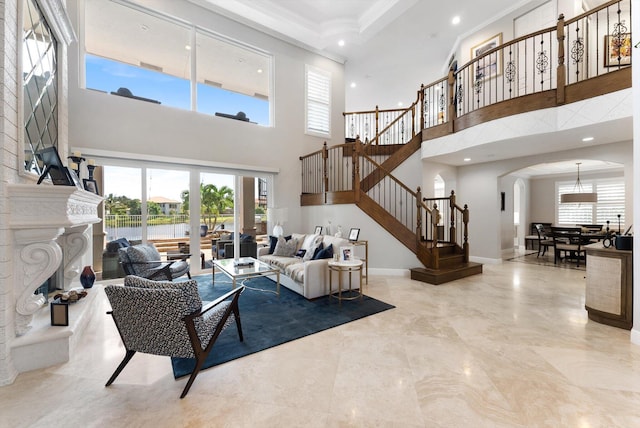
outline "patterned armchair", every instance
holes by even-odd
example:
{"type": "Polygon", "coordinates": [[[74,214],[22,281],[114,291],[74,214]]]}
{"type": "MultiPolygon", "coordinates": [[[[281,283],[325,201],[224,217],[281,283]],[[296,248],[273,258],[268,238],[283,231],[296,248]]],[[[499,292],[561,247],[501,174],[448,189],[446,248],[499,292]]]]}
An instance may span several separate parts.
{"type": "Polygon", "coordinates": [[[126,352],[125,356],[105,386],[111,385],[136,352],[175,357],[196,358],[195,367],[180,397],[184,399],[220,333],[235,320],[241,342],[243,339],[238,302],[239,297],[245,286],[240,287],[203,306],[197,288],[197,282],[193,280],[183,282],[155,281],[133,276],[126,276],[123,285],[109,285],[104,288],[112,308],[108,313],[112,316],[123,342],[126,352]]]}
{"type": "Polygon", "coordinates": [[[189,263],[184,260],[190,255],[185,255],[184,259],[176,260],[162,260],[159,252],[153,244],[139,244],[118,249],[119,260],[123,268],[124,272],[128,275],[133,275],[149,279],[166,280],[171,281],[185,274],[191,279],[189,263]]]}

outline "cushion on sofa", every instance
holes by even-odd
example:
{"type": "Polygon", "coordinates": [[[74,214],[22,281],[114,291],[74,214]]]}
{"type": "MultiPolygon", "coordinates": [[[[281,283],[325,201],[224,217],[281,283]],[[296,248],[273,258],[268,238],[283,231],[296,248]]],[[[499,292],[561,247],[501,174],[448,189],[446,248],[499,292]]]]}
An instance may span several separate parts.
{"type": "Polygon", "coordinates": [[[328,259],[333,258],[333,245],[329,243],[329,246],[322,249],[322,250],[318,251],[316,255],[311,260],[328,259]]]}
{"type": "Polygon", "coordinates": [[[298,249],[297,244],[298,246],[298,241],[294,238],[287,240],[282,236],[278,238],[276,246],[274,250],[273,255],[277,256],[292,257],[295,255],[298,249]]]}
{"type": "MultiPolygon", "coordinates": [[[[308,235],[313,238],[307,247],[303,244],[302,248],[306,250],[306,252],[303,257],[303,261],[311,260],[317,252],[319,247],[323,245],[323,240],[322,236],[318,235],[308,235]]],[[[305,245],[307,240],[305,239],[305,245]]]]}
{"type": "Polygon", "coordinates": [[[291,257],[287,257],[271,255],[264,255],[260,257],[260,260],[273,266],[278,268],[283,272],[285,271],[286,267],[292,264],[297,264],[301,263],[300,258],[291,257]]]}
{"type": "MultiPolygon", "coordinates": [[[[278,240],[278,237],[276,236],[271,236],[270,234],[269,239],[269,250],[268,254],[273,254],[276,245],[278,240]]],[[[287,240],[291,239],[291,235],[287,235],[289,236],[285,236],[286,241],[287,240]]]]}
{"type": "Polygon", "coordinates": [[[285,269],[285,274],[291,278],[295,281],[299,283],[304,283],[304,271],[305,263],[303,262],[301,263],[297,263],[289,264],[285,269]]]}

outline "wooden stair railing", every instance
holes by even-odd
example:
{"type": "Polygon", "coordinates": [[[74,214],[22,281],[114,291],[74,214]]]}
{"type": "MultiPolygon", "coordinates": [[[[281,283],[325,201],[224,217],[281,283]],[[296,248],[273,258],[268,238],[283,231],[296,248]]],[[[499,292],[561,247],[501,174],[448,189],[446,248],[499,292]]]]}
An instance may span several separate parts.
{"type": "Polygon", "coordinates": [[[356,148],[356,164],[354,168],[354,191],[356,195],[356,205],[360,208],[416,255],[425,267],[435,269],[441,267],[440,254],[442,247],[450,249],[447,254],[461,254],[460,263],[465,263],[469,261],[468,238],[468,207],[461,208],[456,204],[454,191],[449,197],[422,200],[420,188],[414,192],[368,155],[358,153],[360,149],[356,148]],[[360,171],[371,171],[367,176],[375,176],[377,182],[375,186],[365,190],[360,186],[359,177],[360,171]],[[441,211],[445,207],[450,229],[441,228],[442,220],[441,211]],[[426,201],[432,202],[432,207],[427,206],[426,201]]]}

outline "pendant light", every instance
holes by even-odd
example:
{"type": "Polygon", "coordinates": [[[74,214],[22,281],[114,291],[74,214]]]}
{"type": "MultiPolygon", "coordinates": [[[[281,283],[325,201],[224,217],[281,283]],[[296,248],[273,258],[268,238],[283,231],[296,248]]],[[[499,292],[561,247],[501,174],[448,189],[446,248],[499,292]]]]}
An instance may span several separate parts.
{"type": "Polygon", "coordinates": [[[597,193],[593,193],[583,192],[582,185],[580,179],[579,171],[580,162],[576,162],[578,173],[577,180],[572,193],[566,193],[561,195],[561,203],[597,203],[597,193]]]}

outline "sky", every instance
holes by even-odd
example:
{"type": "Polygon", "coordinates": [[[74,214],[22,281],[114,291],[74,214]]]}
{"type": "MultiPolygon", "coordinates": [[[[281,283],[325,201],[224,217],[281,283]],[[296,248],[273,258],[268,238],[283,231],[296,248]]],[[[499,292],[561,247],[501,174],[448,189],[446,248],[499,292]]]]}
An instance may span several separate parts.
{"type": "MultiPolygon", "coordinates": [[[[152,169],[150,168],[147,173],[148,193],[148,197],[159,196],[178,201],[181,201],[180,195],[182,191],[189,189],[189,171],[152,169]]],[[[141,199],[141,169],[129,167],[104,166],[104,182],[105,184],[104,195],[108,195],[112,193],[116,196],[126,196],[131,199],[141,199]]],[[[215,184],[218,188],[226,186],[234,190],[234,176],[209,173],[202,173],[200,181],[207,184],[215,184]]]]}

